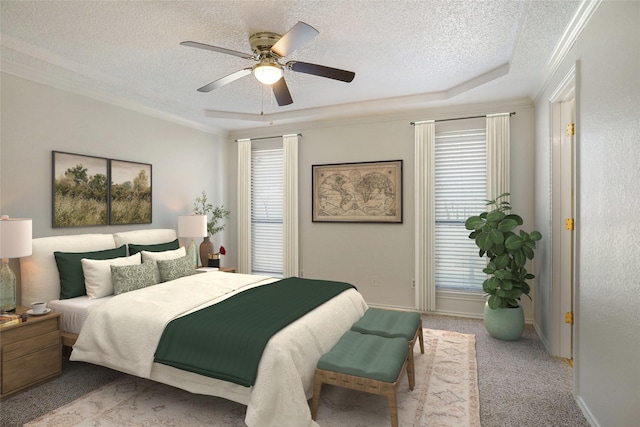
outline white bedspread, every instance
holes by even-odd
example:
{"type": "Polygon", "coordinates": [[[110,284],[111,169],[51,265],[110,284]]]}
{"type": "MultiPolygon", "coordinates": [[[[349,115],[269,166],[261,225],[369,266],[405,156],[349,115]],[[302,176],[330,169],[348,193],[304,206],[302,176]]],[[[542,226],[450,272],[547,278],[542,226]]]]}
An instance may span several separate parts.
{"type": "Polygon", "coordinates": [[[278,280],[262,276],[211,272],[194,275],[117,296],[91,311],[74,346],[71,359],[97,364],[145,378],[153,379],[198,393],[224,397],[247,405],[246,422],[247,426],[276,427],[290,426],[294,427],[317,426],[311,419],[307,398],[311,397],[315,366],[320,356],[329,351],[343,333],[365,313],[367,305],[356,290],[349,290],[314,310],[274,335],[267,345],[263,354],[254,387],[248,388],[154,363],[153,356],[165,326],[172,319],[223,300],[243,290],[278,280]]]}

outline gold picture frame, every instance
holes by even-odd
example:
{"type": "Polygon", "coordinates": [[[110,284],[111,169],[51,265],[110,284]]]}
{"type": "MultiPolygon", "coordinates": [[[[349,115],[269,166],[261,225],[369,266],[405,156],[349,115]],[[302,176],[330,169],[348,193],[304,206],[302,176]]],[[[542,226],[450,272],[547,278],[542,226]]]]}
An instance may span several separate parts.
{"type": "Polygon", "coordinates": [[[388,223],[402,223],[403,219],[402,175],[402,160],[312,165],[312,222],[388,223]]]}

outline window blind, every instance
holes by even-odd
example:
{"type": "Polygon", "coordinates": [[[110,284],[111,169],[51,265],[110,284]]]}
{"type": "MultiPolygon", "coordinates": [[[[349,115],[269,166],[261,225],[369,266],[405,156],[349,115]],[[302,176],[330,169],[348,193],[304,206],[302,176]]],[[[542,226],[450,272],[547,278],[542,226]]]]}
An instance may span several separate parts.
{"type": "Polygon", "coordinates": [[[478,256],[478,250],[474,241],[468,238],[469,231],[465,229],[464,224],[467,217],[481,212],[485,209],[486,189],[486,132],[483,128],[476,130],[456,131],[436,133],[435,148],[435,247],[436,263],[435,272],[437,289],[473,290],[482,290],[482,283],[487,276],[481,271],[486,265],[486,261],[478,256]]]}
{"type": "Polygon", "coordinates": [[[252,251],[251,255],[252,273],[279,276],[283,275],[283,208],[284,186],[284,157],[282,148],[272,148],[264,149],[256,148],[252,150],[251,169],[251,197],[252,251]]]}

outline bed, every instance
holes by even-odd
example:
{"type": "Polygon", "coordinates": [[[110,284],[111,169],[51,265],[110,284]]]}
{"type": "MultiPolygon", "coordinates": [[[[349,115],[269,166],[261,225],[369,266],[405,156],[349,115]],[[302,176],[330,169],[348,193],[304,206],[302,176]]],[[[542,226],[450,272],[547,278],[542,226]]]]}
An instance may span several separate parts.
{"type": "Polygon", "coordinates": [[[320,356],[330,350],[344,332],[365,313],[367,306],[360,294],[354,288],[344,291],[300,317],[271,337],[264,348],[253,385],[246,386],[155,362],[153,356],[165,326],[174,319],[214,306],[249,289],[275,286],[279,279],[269,277],[218,272],[200,273],[114,296],[110,295],[93,299],[83,296],[60,300],[60,280],[53,251],[80,252],[117,248],[124,244],[155,244],[167,242],[176,238],[174,230],[140,230],[132,232],[51,237],[34,239],[32,256],[21,259],[22,304],[26,305],[35,300],[47,300],[50,308],[62,312],[63,344],[74,347],[70,359],[96,364],[177,387],[195,393],[221,397],[246,405],[245,423],[249,426],[318,426],[312,419],[307,401],[312,395],[314,369],[320,356]]]}

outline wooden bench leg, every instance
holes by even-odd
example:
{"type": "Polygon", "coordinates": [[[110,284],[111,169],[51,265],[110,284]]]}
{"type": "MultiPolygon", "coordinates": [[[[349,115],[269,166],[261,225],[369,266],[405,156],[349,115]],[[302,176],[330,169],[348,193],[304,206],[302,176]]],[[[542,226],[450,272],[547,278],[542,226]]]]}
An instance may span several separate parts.
{"type": "Polygon", "coordinates": [[[413,348],[413,344],[411,341],[409,344],[409,348],[407,360],[407,374],[409,385],[410,390],[413,390],[415,386],[415,372],[414,365],[413,348]]]}
{"type": "Polygon", "coordinates": [[[424,339],[422,327],[422,326],[421,322],[418,328],[418,334],[421,352],[421,354],[424,354],[424,339]]]}
{"type": "Polygon", "coordinates": [[[314,388],[312,402],[312,409],[311,414],[314,421],[317,419],[317,415],[319,406],[319,402],[321,390],[323,383],[316,374],[314,382],[314,388]]]}
{"type": "Polygon", "coordinates": [[[397,395],[395,391],[394,392],[387,394],[391,425],[393,427],[398,427],[398,420],[397,399],[397,395]]]}

